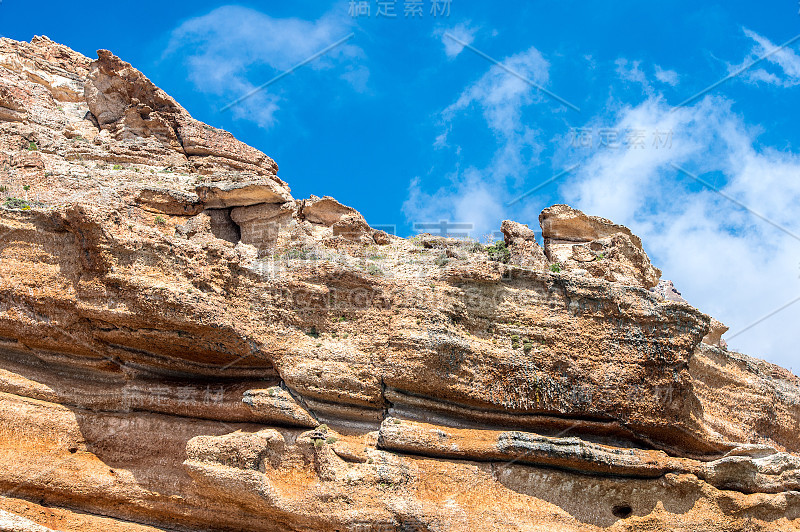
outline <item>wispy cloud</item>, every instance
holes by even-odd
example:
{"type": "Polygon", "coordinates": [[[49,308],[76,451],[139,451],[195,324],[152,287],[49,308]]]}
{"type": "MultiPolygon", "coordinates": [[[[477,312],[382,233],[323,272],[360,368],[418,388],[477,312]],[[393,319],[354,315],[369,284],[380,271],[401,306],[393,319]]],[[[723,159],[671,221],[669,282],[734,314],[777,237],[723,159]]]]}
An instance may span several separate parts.
{"type": "MultiPolygon", "coordinates": [[[[205,15],[187,20],[172,31],[169,43],[163,54],[165,58],[181,57],[189,79],[197,90],[220,99],[220,109],[227,103],[249,92],[275,75],[292,67],[345,36],[350,30],[354,20],[337,10],[316,20],[305,20],[297,18],[275,18],[254,9],[232,5],[217,8],[205,15]]],[[[368,74],[365,66],[352,63],[365,55],[360,48],[348,42],[309,63],[303,69],[326,70],[345,62],[346,66],[336,75],[357,90],[363,90],[368,74]]],[[[257,94],[231,109],[235,117],[253,120],[266,129],[274,125],[277,111],[286,99],[285,88],[290,82],[282,80],[279,85],[257,94]]],[[[302,75],[302,70],[292,76],[302,75]]]]}
{"type": "MultiPolygon", "coordinates": [[[[762,65],[768,63],[773,65],[773,71],[769,71],[765,68],[754,68],[747,71],[742,78],[754,83],[761,82],[783,87],[791,87],[800,84],[800,56],[790,47],[786,47],[767,57],[762,65]]],[[[756,43],[751,50],[749,56],[744,59],[741,65],[731,65],[728,70],[736,71],[746,64],[776,49],[778,45],[774,44],[766,38],[751,30],[744,28],[745,35],[756,43]]]]}
{"type": "Polygon", "coordinates": [[[647,89],[650,86],[644,72],[640,69],[641,61],[630,61],[624,58],[620,58],[615,61],[617,75],[623,80],[640,84],[647,89]]]}
{"type": "Polygon", "coordinates": [[[679,82],[679,76],[677,72],[673,70],[668,70],[662,69],[659,65],[655,65],[655,76],[657,80],[663,83],[667,84],[671,86],[676,86],[679,82]]]}
{"type": "MultiPolygon", "coordinates": [[[[525,108],[544,99],[539,91],[521,78],[529,79],[538,85],[545,85],[549,77],[549,64],[535,47],[504,59],[502,63],[520,75],[514,76],[496,65],[490,67],[478,80],[466,87],[454,103],[447,107],[441,114],[443,133],[438,136],[434,144],[438,148],[446,146],[448,133],[455,125],[456,120],[465,115],[478,114],[495,139],[496,145],[490,164],[485,169],[472,166],[451,172],[447,185],[427,193],[420,178],[411,182],[408,199],[404,205],[404,212],[410,221],[427,220],[448,220],[474,223],[473,237],[481,237],[497,228],[497,221],[503,216],[503,203],[508,200],[507,181],[521,179],[537,162],[542,149],[536,130],[525,123],[523,113],[525,108]]],[[[456,145],[455,149],[460,155],[460,148],[456,145]]]]}
{"type": "Polygon", "coordinates": [[[434,35],[441,38],[444,48],[445,53],[449,59],[455,58],[463,51],[464,47],[459,41],[469,44],[473,43],[475,34],[478,28],[472,26],[470,22],[462,22],[450,29],[438,28],[434,31],[434,35]],[[444,35],[448,33],[459,40],[457,41],[444,35]]]}

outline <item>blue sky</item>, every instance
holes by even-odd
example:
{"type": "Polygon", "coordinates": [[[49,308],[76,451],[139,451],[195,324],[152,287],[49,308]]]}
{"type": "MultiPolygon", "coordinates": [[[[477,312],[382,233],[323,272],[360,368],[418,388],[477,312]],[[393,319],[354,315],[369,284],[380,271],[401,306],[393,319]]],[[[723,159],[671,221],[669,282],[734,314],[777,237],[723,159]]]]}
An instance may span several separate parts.
{"type": "Polygon", "coordinates": [[[225,129],[276,159],[295,196],[331,195],[361,211],[372,225],[395,224],[400,235],[412,234],[414,222],[472,222],[477,239],[496,230],[506,217],[536,226],[540,210],[560,201],[627,225],[641,236],[653,261],[693,305],[729,324],[730,346],[800,371],[800,301],[751,327],[753,323],[800,296],[800,114],[800,39],[680,108],[674,106],[800,34],[800,4],[736,2],[482,2],[462,0],[440,1],[436,17],[431,12],[433,0],[384,2],[393,6],[397,17],[378,16],[379,2],[371,0],[369,15],[352,16],[353,2],[272,2],[228,4],[213,2],[99,2],[36,4],[14,0],[0,2],[0,34],[23,41],[42,33],[93,58],[97,48],[107,48],[137,67],[199,119],[225,129]],[[349,34],[348,41],[227,111],[224,105],[349,34]],[[422,7],[422,16],[405,17],[416,2],[422,7]],[[513,73],[500,69],[480,54],[504,63],[513,73]],[[446,33],[475,48],[463,48],[446,33]]]}

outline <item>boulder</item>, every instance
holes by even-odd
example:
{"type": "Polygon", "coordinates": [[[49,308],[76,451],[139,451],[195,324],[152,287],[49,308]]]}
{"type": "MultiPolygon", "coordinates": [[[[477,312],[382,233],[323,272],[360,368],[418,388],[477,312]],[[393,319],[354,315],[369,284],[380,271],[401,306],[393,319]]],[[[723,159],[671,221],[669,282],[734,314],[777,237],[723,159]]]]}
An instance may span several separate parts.
{"type": "Polygon", "coordinates": [[[354,209],[342,204],[330,196],[326,196],[321,198],[314,196],[303,201],[301,207],[301,212],[304,219],[312,223],[330,227],[347,215],[361,215],[354,209]]]}
{"type": "Polygon", "coordinates": [[[373,239],[376,244],[381,245],[387,245],[391,243],[391,238],[388,233],[382,230],[377,230],[373,235],[373,239]]]}
{"type": "Polygon", "coordinates": [[[345,215],[331,226],[333,231],[333,236],[340,236],[349,240],[358,241],[363,241],[367,239],[374,241],[372,237],[373,231],[367,223],[363,216],[358,213],[345,215]]]}
{"type": "Polygon", "coordinates": [[[721,338],[723,334],[730,329],[718,320],[712,317],[711,319],[709,332],[702,340],[703,343],[714,346],[723,347],[723,341],[721,338]]]}
{"type": "Polygon", "coordinates": [[[504,220],[501,225],[501,231],[503,232],[505,244],[510,248],[510,263],[520,266],[540,269],[547,268],[548,262],[542,249],[536,241],[536,234],[526,225],[508,220],[504,220]]]}

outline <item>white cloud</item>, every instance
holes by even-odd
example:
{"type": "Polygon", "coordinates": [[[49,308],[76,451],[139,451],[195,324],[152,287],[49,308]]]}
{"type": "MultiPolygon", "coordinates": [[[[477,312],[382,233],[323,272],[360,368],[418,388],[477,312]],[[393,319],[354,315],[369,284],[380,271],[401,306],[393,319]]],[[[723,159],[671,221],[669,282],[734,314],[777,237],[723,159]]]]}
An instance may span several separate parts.
{"type": "Polygon", "coordinates": [[[659,65],[655,65],[655,76],[658,81],[665,83],[672,86],[676,86],[679,81],[679,76],[677,72],[673,70],[666,70],[662,69],[659,65]]]}
{"type": "MultiPolygon", "coordinates": [[[[496,228],[497,220],[502,216],[503,208],[499,194],[491,180],[485,179],[485,175],[476,169],[472,168],[461,174],[456,173],[450,176],[450,186],[440,188],[432,193],[425,192],[420,179],[416,178],[411,181],[409,188],[409,196],[403,206],[403,211],[412,225],[418,223],[436,223],[441,221],[472,224],[469,235],[480,240],[496,228]]],[[[454,229],[453,232],[467,232],[460,229],[454,229]]]]}
{"type": "MultiPolygon", "coordinates": [[[[620,58],[615,61],[616,68],[616,72],[619,78],[624,81],[641,85],[644,92],[649,96],[653,96],[655,93],[653,86],[645,72],[642,68],[642,62],[638,60],[629,60],[624,58],[620,58]]],[[[679,81],[679,76],[676,71],[663,69],[658,65],[654,65],[654,75],[655,79],[662,83],[672,86],[676,86],[679,81]]]]}
{"type": "MultiPolygon", "coordinates": [[[[789,47],[785,47],[766,58],[756,66],[742,73],[743,79],[753,82],[761,82],[784,87],[791,87],[800,84],[800,57],[789,47]],[[763,66],[766,62],[780,68],[780,75],[766,70],[763,66]]],[[[728,68],[732,72],[737,71],[751,62],[776,49],[777,45],[757,33],[745,28],[744,32],[747,37],[753,40],[756,44],[751,50],[749,56],[745,58],[741,65],[733,65],[728,68]]]]}
{"type": "Polygon", "coordinates": [[[457,101],[446,109],[443,114],[446,118],[450,118],[474,104],[479,107],[489,127],[498,134],[506,138],[512,136],[523,128],[521,118],[522,108],[534,102],[538,94],[532,85],[521,78],[529,80],[539,85],[545,85],[548,80],[549,64],[543,57],[539,51],[532,47],[526,51],[512,56],[501,62],[508,68],[515,72],[517,76],[511,74],[497,66],[493,66],[476,82],[467,88],[460,96],[457,101]]]}
{"type": "Polygon", "coordinates": [[[457,24],[454,28],[446,29],[438,28],[434,33],[435,36],[440,36],[447,56],[450,59],[454,58],[460,54],[464,47],[459,41],[463,42],[467,44],[472,44],[477,28],[471,26],[469,22],[457,24]],[[457,39],[457,41],[447,35],[451,35],[457,39]]]}
{"type": "Polygon", "coordinates": [[[624,58],[620,58],[615,61],[617,74],[620,79],[628,82],[640,84],[645,92],[648,94],[652,94],[653,90],[651,84],[649,83],[645,74],[640,68],[641,61],[630,61],[624,58]]]}
{"type": "MultiPolygon", "coordinates": [[[[471,167],[453,172],[448,185],[432,192],[424,192],[421,180],[416,179],[410,184],[409,197],[402,209],[411,222],[444,220],[474,224],[473,237],[481,238],[495,230],[503,212],[503,202],[508,200],[507,181],[521,178],[537,162],[541,147],[537,140],[537,132],[523,121],[522,115],[525,107],[541,100],[542,96],[534,86],[496,66],[491,66],[478,80],[466,88],[455,102],[442,112],[443,132],[435,139],[434,147],[441,148],[447,145],[447,137],[457,119],[471,110],[478,111],[495,138],[497,145],[489,166],[482,169],[471,167]]],[[[521,76],[540,86],[548,82],[549,64],[534,47],[503,60],[503,64],[521,76]]],[[[460,154],[460,146],[455,150],[460,154]]]]}
{"type": "MultiPolygon", "coordinates": [[[[292,67],[347,35],[353,22],[351,18],[338,13],[326,15],[315,21],[292,18],[274,18],[259,11],[241,6],[230,5],[217,8],[205,15],[187,20],[172,31],[164,57],[184,56],[188,78],[199,91],[219,97],[220,108],[265,82],[273,76],[292,67]],[[257,68],[264,79],[251,79],[249,73],[257,68]]],[[[281,101],[279,86],[259,92],[230,109],[236,117],[253,120],[265,128],[272,126],[281,101]]],[[[301,68],[318,70],[327,69],[363,56],[363,50],[347,42],[301,68]]],[[[363,89],[368,73],[364,67],[348,63],[348,68],[339,76],[358,90],[363,89]]],[[[277,83],[285,84],[285,79],[277,83]]]]}
{"type": "MultiPolygon", "coordinates": [[[[800,235],[800,222],[794,213],[800,201],[800,155],[757,147],[755,135],[730,108],[730,101],[708,96],[695,105],[672,112],[662,100],[650,99],[635,107],[628,107],[617,113],[616,128],[637,127],[674,131],[672,149],[627,149],[598,151],[585,158],[577,176],[561,187],[567,202],[591,214],[603,216],[627,225],[640,235],[651,258],[692,304],[731,326],[730,336],[800,295],[800,242],[712,190],[675,170],[671,162],[714,184],[716,188],[796,235],[800,235]]],[[[795,325],[800,319],[799,302],[731,340],[731,347],[798,370],[800,335],[795,325]]]]}
{"type": "Polygon", "coordinates": [[[615,61],[617,74],[621,79],[638,83],[645,85],[647,82],[644,72],[639,67],[641,63],[640,61],[630,61],[624,58],[620,58],[615,61]]]}

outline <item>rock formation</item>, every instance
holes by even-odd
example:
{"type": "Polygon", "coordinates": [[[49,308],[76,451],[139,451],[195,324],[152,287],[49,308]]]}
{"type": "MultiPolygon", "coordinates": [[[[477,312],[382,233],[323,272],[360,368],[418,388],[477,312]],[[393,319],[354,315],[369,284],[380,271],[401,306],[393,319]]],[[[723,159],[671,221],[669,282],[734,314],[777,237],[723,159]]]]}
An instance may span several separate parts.
{"type": "Polygon", "coordinates": [[[723,326],[665,289],[656,294],[660,271],[651,265],[639,239],[624,227],[559,204],[541,214],[544,250],[529,227],[504,221],[502,249],[428,234],[405,240],[372,229],[358,212],[329,197],[295,200],[272,158],[195,119],[133,67],[103,49],[94,61],[42,36],[29,43],[0,39],[0,245],[0,530],[530,531],[645,530],[798,530],[800,522],[800,379],[781,368],[719,347],[723,326]]]}
{"type": "Polygon", "coordinates": [[[656,286],[661,275],[661,271],[652,266],[642,246],[641,240],[627,228],[600,217],[587,215],[566,205],[556,205],[544,210],[539,217],[543,235],[546,255],[549,260],[558,264],[560,269],[579,271],[587,271],[593,275],[610,281],[647,288],[656,286]]]}

